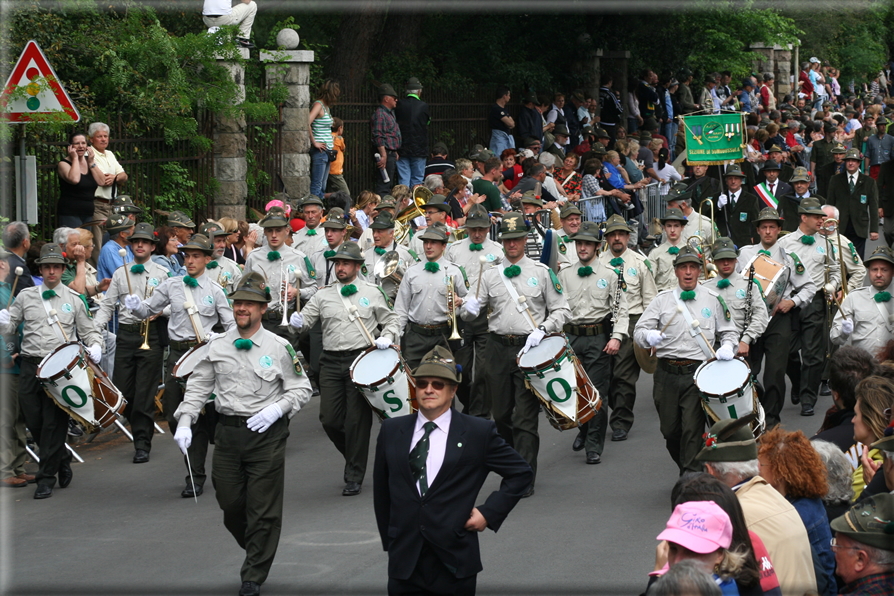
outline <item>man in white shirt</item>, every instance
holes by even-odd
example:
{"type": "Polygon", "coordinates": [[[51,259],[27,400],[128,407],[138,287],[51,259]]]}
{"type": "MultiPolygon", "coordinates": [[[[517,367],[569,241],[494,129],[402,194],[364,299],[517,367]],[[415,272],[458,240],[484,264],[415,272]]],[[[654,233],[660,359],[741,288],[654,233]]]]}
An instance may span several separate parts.
{"type": "Polygon", "coordinates": [[[252,26],[257,12],[257,4],[252,0],[241,0],[241,3],[234,6],[231,5],[231,0],[205,0],[202,14],[204,24],[210,28],[217,28],[229,25],[239,25],[239,34],[236,38],[237,44],[243,48],[251,49],[255,47],[250,40],[252,26]]]}

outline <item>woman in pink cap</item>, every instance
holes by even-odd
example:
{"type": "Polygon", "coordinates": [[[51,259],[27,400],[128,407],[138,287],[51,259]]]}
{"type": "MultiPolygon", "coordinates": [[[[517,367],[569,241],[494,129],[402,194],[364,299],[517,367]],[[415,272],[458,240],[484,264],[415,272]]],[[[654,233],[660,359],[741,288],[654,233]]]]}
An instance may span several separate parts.
{"type": "Polygon", "coordinates": [[[728,550],[732,540],[733,530],[729,515],[713,501],[693,501],[677,505],[665,529],[656,539],[667,542],[667,560],[670,567],[683,560],[693,560],[699,562],[706,573],[712,575],[724,596],[740,596],[734,579],[745,562],[745,552],[728,550]]]}

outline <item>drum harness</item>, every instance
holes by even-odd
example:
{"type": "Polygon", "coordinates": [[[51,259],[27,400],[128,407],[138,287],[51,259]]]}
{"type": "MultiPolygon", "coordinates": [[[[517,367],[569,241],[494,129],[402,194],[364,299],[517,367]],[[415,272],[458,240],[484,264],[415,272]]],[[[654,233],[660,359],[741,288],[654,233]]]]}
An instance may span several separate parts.
{"type": "Polygon", "coordinates": [[[692,314],[680,297],[674,292],[674,298],[678,305],[682,308],[682,312],[686,320],[689,333],[699,347],[705,355],[707,359],[713,358],[715,356],[713,351],[707,343],[706,339],[700,329],[692,314]]]}
{"type": "Polygon", "coordinates": [[[499,276],[513,300],[514,300],[517,310],[531,327],[532,332],[537,330],[537,327],[533,318],[524,317],[524,312],[528,310],[524,301],[522,301],[517,291],[511,281],[504,274],[500,274],[499,276]]]}
{"type": "Polygon", "coordinates": [[[343,296],[339,291],[339,296],[351,322],[356,322],[362,334],[372,345],[374,343],[368,331],[360,318],[359,311],[356,315],[353,313],[357,312],[357,309],[351,305],[347,297],[343,296]]]}
{"type": "MultiPolygon", "coordinates": [[[[47,323],[53,330],[58,339],[64,343],[68,341],[67,338],[64,338],[61,333],[61,328],[56,325],[58,319],[58,315],[52,315],[48,300],[40,300],[47,314],[47,323]]],[[[41,288],[46,288],[46,286],[41,285],[41,288]]]]}

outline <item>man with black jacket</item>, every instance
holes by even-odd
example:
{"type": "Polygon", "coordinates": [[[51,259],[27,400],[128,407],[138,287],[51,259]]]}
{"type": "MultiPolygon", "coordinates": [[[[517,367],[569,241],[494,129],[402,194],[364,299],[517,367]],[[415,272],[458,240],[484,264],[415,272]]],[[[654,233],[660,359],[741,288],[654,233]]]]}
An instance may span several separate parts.
{"type": "Polygon", "coordinates": [[[524,99],[524,106],[520,112],[517,133],[519,142],[529,138],[537,140],[542,146],[543,142],[543,121],[541,113],[537,107],[538,103],[538,99],[535,93],[531,92],[524,99]]]}
{"type": "Polygon", "coordinates": [[[716,202],[716,224],[722,233],[728,235],[738,247],[753,244],[756,238],[754,234],[754,223],[759,216],[760,206],[758,197],[745,191],[742,184],[746,177],[738,163],[727,167],[724,177],[725,183],[725,191],[718,196],[716,202]]]}
{"type": "Polygon", "coordinates": [[[612,88],[613,80],[611,75],[607,74],[603,74],[601,78],[601,87],[599,91],[600,121],[601,126],[608,134],[611,141],[610,147],[613,147],[617,134],[617,127],[623,120],[623,108],[618,98],[612,88]]]}
{"type": "Polygon", "coordinates": [[[406,84],[406,97],[398,101],[394,113],[401,132],[402,143],[400,149],[400,156],[396,163],[398,179],[397,183],[406,185],[411,188],[423,182],[426,162],[429,155],[427,130],[431,120],[428,104],[421,100],[422,86],[417,77],[411,77],[406,84]]]}
{"type": "Polygon", "coordinates": [[[654,86],[657,82],[657,76],[651,69],[644,69],[637,87],[636,93],[643,122],[642,128],[646,130],[658,130],[658,123],[656,119],[656,111],[659,107],[659,98],[654,86]]]}

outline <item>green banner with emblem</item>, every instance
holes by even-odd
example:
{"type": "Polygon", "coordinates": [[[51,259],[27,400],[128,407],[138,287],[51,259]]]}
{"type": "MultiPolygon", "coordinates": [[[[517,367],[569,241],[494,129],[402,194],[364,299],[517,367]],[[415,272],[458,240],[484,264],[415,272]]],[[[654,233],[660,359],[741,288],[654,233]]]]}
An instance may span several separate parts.
{"type": "Polygon", "coordinates": [[[744,136],[745,132],[744,114],[740,113],[722,113],[718,114],[681,117],[685,134],[688,164],[695,163],[705,165],[721,165],[744,160],[745,154],[744,136]]]}

